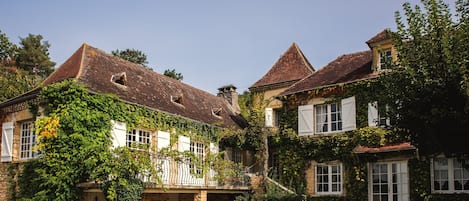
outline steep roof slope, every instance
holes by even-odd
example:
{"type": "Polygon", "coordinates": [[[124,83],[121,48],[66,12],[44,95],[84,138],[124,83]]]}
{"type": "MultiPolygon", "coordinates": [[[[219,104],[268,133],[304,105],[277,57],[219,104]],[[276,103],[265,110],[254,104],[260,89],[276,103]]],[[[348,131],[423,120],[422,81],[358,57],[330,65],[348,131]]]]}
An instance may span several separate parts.
{"type": "Polygon", "coordinates": [[[296,83],[286,90],[279,95],[281,96],[294,94],[296,93],[308,91],[313,89],[332,85],[342,83],[352,82],[353,81],[378,76],[373,73],[371,66],[372,60],[372,51],[363,51],[354,53],[343,55],[339,57],[335,60],[331,62],[327,65],[306,78],[296,83]]]}
{"type": "Polygon", "coordinates": [[[129,102],[141,105],[209,124],[216,124],[224,127],[235,126],[239,126],[243,124],[243,120],[239,115],[234,113],[231,107],[225,99],[216,96],[183,83],[179,81],[147,69],[141,66],[113,56],[84,43],[71,57],[42,83],[46,85],[62,81],[69,78],[75,78],[92,91],[100,93],[111,93],[116,95],[123,100],[129,102]],[[214,115],[212,109],[221,110],[220,116],[214,115]],[[123,79],[125,83],[119,83],[115,81],[115,77],[123,79]],[[172,101],[177,97],[178,101],[172,101]]]}
{"type": "Polygon", "coordinates": [[[388,29],[386,29],[382,31],[371,38],[367,41],[365,42],[369,45],[367,46],[371,46],[374,43],[380,42],[382,41],[391,39],[390,33],[391,34],[392,32],[388,29]]]}
{"type": "Polygon", "coordinates": [[[278,84],[285,83],[293,81],[297,81],[306,77],[314,72],[314,68],[313,67],[306,58],[296,43],[293,43],[288,49],[277,61],[267,73],[250,87],[250,90],[266,86],[278,84]]]}

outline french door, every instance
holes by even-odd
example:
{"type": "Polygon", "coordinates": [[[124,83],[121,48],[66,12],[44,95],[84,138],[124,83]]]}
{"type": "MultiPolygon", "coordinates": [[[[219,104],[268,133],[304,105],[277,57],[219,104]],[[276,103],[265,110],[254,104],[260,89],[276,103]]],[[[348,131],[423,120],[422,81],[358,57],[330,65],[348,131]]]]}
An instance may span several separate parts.
{"type": "Polygon", "coordinates": [[[369,166],[369,200],[374,201],[409,201],[409,193],[408,174],[407,161],[393,161],[389,162],[383,162],[371,163],[369,166]]]}

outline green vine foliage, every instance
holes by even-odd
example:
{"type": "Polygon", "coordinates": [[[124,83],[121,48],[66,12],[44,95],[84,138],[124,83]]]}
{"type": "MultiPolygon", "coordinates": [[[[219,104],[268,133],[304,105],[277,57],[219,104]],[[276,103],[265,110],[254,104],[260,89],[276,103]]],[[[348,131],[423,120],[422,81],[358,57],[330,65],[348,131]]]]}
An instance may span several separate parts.
{"type": "MultiPolygon", "coordinates": [[[[127,104],[121,101],[115,96],[90,93],[85,87],[73,80],[67,80],[62,82],[46,86],[40,92],[39,97],[41,101],[40,105],[31,105],[29,110],[39,117],[36,122],[36,133],[38,137],[38,144],[35,148],[41,156],[37,159],[25,164],[23,170],[18,179],[18,194],[16,198],[20,200],[47,200],[62,201],[79,200],[82,193],[79,185],[88,182],[94,182],[101,183],[102,188],[108,200],[139,200],[144,188],[143,177],[151,178],[151,182],[159,182],[156,165],[149,158],[156,155],[171,156],[178,160],[185,160],[189,158],[199,167],[203,167],[204,173],[208,170],[211,163],[207,161],[201,161],[192,153],[180,153],[176,151],[167,150],[158,152],[147,148],[141,152],[142,147],[130,148],[126,147],[111,149],[111,120],[126,122],[129,130],[136,127],[152,130],[162,130],[171,132],[171,145],[175,142],[178,135],[186,135],[197,141],[207,144],[211,142],[218,142],[218,137],[222,130],[218,127],[190,120],[189,119],[136,105],[127,104]],[[38,108],[44,108],[40,114],[38,108]]],[[[214,160],[222,158],[213,156],[210,160],[214,160]]]]}

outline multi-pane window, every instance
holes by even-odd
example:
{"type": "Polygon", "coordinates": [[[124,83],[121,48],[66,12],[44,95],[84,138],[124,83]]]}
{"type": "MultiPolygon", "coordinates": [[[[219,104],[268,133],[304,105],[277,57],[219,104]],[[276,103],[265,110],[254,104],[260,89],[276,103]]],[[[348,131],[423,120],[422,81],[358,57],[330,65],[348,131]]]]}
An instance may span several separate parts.
{"type": "Polygon", "coordinates": [[[380,66],[380,70],[390,69],[392,64],[392,53],[391,49],[385,49],[380,52],[379,62],[380,66]]]}
{"type": "Polygon", "coordinates": [[[315,105],[315,119],[316,119],[315,123],[316,133],[324,133],[337,131],[341,131],[342,129],[342,123],[341,104],[335,103],[331,104],[329,104],[315,105]]]}
{"type": "Polygon", "coordinates": [[[26,159],[33,158],[37,155],[36,154],[33,150],[33,146],[35,145],[36,141],[36,137],[34,131],[34,124],[32,121],[28,121],[21,124],[21,131],[20,152],[20,159],[26,159]]]}
{"type": "Polygon", "coordinates": [[[274,152],[269,154],[269,174],[272,179],[279,180],[281,175],[280,167],[280,163],[279,156],[278,152],[274,152]]]}
{"type": "Polygon", "coordinates": [[[278,109],[274,109],[273,112],[273,121],[274,127],[277,127],[277,129],[280,125],[280,117],[281,111],[278,109]]]}
{"type": "Polygon", "coordinates": [[[126,145],[129,147],[139,146],[144,145],[149,146],[151,141],[151,135],[149,131],[142,130],[138,129],[133,129],[127,132],[126,145]]]}
{"type": "Polygon", "coordinates": [[[231,157],[233,162],[238,163],[242,163],[242,154],[241,150],[237,149],[233,149],[231,153],[231,157]]]}
{"type": "Polygon", "coordinates": [[[190,152],[194,153],[194,155],[198,158],[199,162],[198,164],[197,164],[192,161],[191,161],[190,165],[190,169],[194,171],[194,173],[199,174],[201,174],[203,170],[202,169],[204,158],[205,147],[204,144],[197,142],[192,142],[191,140],[190,145],[190,152]]]}
{"type": "Polygon", "coordinates": [[[315,170],[316,168],[316,192],[319,194],[338,194],[342,192],[342,166],[339,164],[329,165],[321,164],[317,164],[315,170]]]}
{"type": "Polygon", "coordinates": [[[371,164],[370,181],[370,201],[408,201],[409,199],[408,178],[407,163],[403,161],[399,162],[375,163],[371,164]]]}
{"type": "Polygon", "coordinates": [[[432,168],[432,185],[435,192],[445,193],[462,192],[469,192],[469,168],[468,166],[469,162],[467,159],[464,163],[456,158],[437,158],[433,159],[432,168]]]}

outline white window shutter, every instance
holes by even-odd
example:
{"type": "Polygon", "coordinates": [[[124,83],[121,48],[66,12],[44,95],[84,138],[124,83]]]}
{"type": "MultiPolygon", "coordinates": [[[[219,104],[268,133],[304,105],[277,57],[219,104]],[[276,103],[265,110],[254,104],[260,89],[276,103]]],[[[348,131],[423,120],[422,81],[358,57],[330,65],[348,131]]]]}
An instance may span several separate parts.
{"type": "Polygon", "coordinates": [[[342,99],[341,103],[342,109],[342,120],[343,124],[342,131],[348,131],[356,129],[356,114],[355,101],[355,97],[353,96],[345,99],[342,99]]]}
{"type": "Polygon", "coordinates": [[[314,128],[314,106],[312,105],[304,105],[298,107],[298,134],[301,135],[309,135],[313,134],[314,128]]]}
{"type": "Polygon", "coordinates": [[[169,132],[159,131],[157,133],[157,149],[160,150],[164,148],[166,148],[170,146],[170,134],[169,132]]]}
{"type": "Polygon", "coordinates": [[[265,127],[273,127],[273,109],[271,108],[266,108],[265,111],[265,127]]]}
{"type": "Polygon", "coordinates": [[[6,122],[2,124],[2,135],[1,154],[1,162],[8,162],[12,161],[12,156],[13,156],[12,152],[13,144],[13,135],[14,123],[12,122],[6,122]]]}
{"type": "MultiPolygon", "coordinates": [[[[391,126],[391,121],[389,116],[386,116],[389,114],[384,114],[386,115],[385,119],[386,123],[386,126],[391,126]]],[[[386,112],[389,112],[390,110],[390,109],[389,105],[386,105],[385,109],[386,107],[386,112]]]]}
{"type": "Polygon", "coordinates": [[[189,151],[190,149],[190,138],[185,136],[180,135],[179,137],[178,135],[178,151],[180,152],[189,151]]]}
{"type": "Polygon", "coordinates": [[[112,128],[111,133],[113,145],[113,148],[121,147],[122,146],[126,146],[126,133],[127,135],[126,127],[126,123],[111,120],[112,128]]]}
{"type": "Polygon", "coordinates": [[[219,152],[219,148],[218,145],[217,145],[214,143],[210,143],[209,147],[210,145],[210,153],[213,154],[217,154],[219,152]]]}
{"type": "Polygon", "coordinates": [[[378,105],[377,101],[370,103],[368,103],[368,126],[373,127],[374,127],[378,126],[379,122],[378,105]]]}

